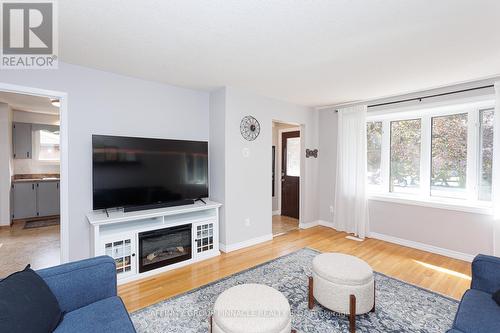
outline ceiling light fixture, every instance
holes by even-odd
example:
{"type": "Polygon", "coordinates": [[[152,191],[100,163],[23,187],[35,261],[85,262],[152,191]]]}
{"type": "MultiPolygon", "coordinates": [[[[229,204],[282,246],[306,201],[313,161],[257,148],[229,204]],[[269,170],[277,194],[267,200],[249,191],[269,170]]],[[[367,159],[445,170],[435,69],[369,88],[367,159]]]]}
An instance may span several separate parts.
{"type": "Polygon", "coordinates": [[[51,99],[51,104],[55,107],[60,107],[61,104],[59,99],[51,99]]]}

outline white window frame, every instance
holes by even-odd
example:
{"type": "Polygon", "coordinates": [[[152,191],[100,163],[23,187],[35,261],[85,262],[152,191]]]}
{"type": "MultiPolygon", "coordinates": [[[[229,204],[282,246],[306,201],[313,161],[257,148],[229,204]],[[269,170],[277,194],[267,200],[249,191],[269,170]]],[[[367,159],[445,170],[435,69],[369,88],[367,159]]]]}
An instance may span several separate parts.
{"type": "Polygon", "coordinates": [[[479,147],[480,141],[480,111],[496,107],[494,101],[488,99],[483,101],[435,107],[422,108],[418,110],[405,111],[391,110],[382,113],[378,112],[367,116],[366,122],[382,122],[381,161],[381,184],[377,189],[369,188],[368,196],[370,200],[383,201],[454,210],[483,214],[492,214],[492,206],[490,201],[480,201],[478,184],[480,175],[479,165],[480,161],[480,151],[479,147]],[[466,187],[467,195],[465,199],[455,198],[448,198],[431,196],[431,137],[432,133],[431,122],[432,118],[438,116],[446,116],[466,113],[468,118],[466,187]],[[390,192],[390,141],[391,121],[421,119],[420,183],[420,190],[418,194],[411,194],[390,192]]]}
{"type": "Polygon", "coordinates": [[[40,148],[41,144],[40,131],[45,129],[37,129],[32,132],[33,138],[33,142],[32,146],[33,154],[34,159],[40,164],[52,165],[56,165],[60,164],[61,157],[61,155],[59,159],[48,160],[46,159],[40,159],[39,154],[40,156],[40,148]]]}

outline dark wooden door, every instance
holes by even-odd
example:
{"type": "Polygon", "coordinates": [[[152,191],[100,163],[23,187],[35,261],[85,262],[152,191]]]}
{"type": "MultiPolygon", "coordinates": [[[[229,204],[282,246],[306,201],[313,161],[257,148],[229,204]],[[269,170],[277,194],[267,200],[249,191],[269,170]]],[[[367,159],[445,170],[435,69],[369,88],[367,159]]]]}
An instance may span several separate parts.
{"type": "Polygon", "coordinates": [[[295,131],[293,132],[286,132],[282,133],[282,171],[281,180],[282,184],[281,203],[281,215],[287,216],[299,219],[299,194],[300,172],[300,131],[295,131]]]}

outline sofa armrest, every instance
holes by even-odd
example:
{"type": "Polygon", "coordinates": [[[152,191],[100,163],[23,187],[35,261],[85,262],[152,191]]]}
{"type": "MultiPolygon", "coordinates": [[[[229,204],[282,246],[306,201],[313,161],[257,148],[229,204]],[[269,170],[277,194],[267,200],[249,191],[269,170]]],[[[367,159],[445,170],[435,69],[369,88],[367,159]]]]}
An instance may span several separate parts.
{"type": "Polygon", "coordinates": [[[472,279],[471,288],[483,291],[491,294],[495,292],[500,289],[500,258],[497,257],[484,255],[480,254],[473,259],[472,266],[472,279]]]}
{"type": "Polygon", "coordinates": [[[57,298],[62,311],[69,312],[103,299],[117,295],[117,291],[116,268],[114,260],[108,256],[102,256],[65,264],[37,271],[38,274],[43,278],[57,298]]]}

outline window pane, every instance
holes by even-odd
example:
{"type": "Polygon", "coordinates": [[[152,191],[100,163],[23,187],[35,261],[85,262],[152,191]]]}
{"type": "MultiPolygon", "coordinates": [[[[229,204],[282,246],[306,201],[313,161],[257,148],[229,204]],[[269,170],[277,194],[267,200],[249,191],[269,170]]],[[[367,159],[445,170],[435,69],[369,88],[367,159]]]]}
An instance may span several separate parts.
{"type": "Polygon", "coordinates": [[[391,122],[391,134],[390,187],[390,192],[405,193],[415,193],[419,191],[420,183],[420,155],[421,133],[421,119],[411,120],[395,121],[391,122]]]}
{"type": "Polygon", "coordinates": [[[60,141],[59,132],[53,132],[45,130],[39,130],[39,137],[38,158],[39,160],[52,161],[56,161],[60,160],[60,141]]]}
{"type": "Polygon", "coordinates": [[[286,170],[287,176],[295,176],[300,177],[300,137],[296,137],[294,138],[287,138],[286,166],[286,170]]]}
{"type": "Polygon", "coordinates": [[[432,166],[431,173],[431,195],[434,196],[458,198],[466,197],[467,146],[467,113],[453,115],[436,117],[432,118],[432,143],[431,162],[432,166]]]}
{"type": "Polygon", "coordinates": [[[381,151],[382,129],[382,122],[368,122],[367,125],[367,179],[369,188],[372,188],[381,185],[381,151]]]}
{"type": "Polygon", "coordinates": [[[479,192],[479,200],[491,201],[492,167],[493,145],[493,126],[494,110],[493,109],[480,111],[480,162],[479,192]]]}

